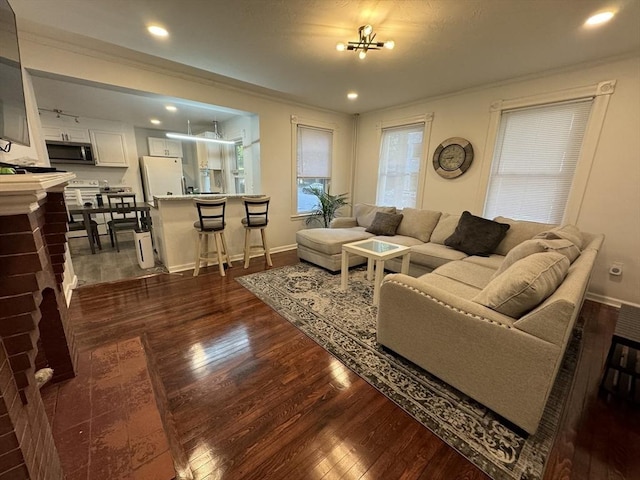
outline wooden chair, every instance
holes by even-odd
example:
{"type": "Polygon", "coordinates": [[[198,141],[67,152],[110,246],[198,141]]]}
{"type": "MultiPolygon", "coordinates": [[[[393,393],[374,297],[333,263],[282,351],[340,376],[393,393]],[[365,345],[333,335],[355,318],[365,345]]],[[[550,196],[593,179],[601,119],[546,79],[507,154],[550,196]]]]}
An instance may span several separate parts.
{"type": "Polygon", "coordinates": [[[264,255],[268,266],[272,266],[272,262],[266,236],[266,228],[268,224],[268,213],[270,197],[262,196],[264,197],[242,197],[245,207],[246,216],[242,219],[242,223],[245,229],[244,256],[244,268],[248,268],[250,260],[251,249],[253,249],[264,255]],[[251,245],[251,240],[250,236],[252,230],[259,230],[261,235],[261,245],[251,245]]]}
{"type": "Polygon", "coordinates": [[[225,217],[226,203],[227,197],[218,199],[204,199],[198,198],[194,199],[194,203],[197,209],[198,215],[198,220],[193,224],[196,231],[196,251],[195,266],[193,276],[197,276],[199,272],[201,260],[205,260],[207,266],[210,259],[213,260],[212,256],[215,252],[219,268],[220,275],[225,276],[223,253],[225,257],[228,267],[232,267],[232,263],[228,251],[224,230],[226,226],[225,217]],[[215,251],[209,249],[209,236],[213,234],[215,245],[215,251]]]}
{"type": "MultiPolygon", "coordinates": [[[[90,231],[87,232],[87,237],[88,235],[90,241],[97,245],[100,250],[102,249],[98,227],[96,220],[90,220],[90,231]]],[[[73,216],[69,213],[68,228],[69,231],[79,231],[86,230],[85,225],[83,220],[79,221],[76,221],[73,216]]]]}
{"type": "Polygon", "coordinates": [[[115,244],[116,251],[119,252],[119,247],[117,231],[134,230],[139,229],[138,211],[135,209],[136,201],[136,195],[132,193],[115,193],[107,195],[109,207],[109,212],[111,220],[107,222],[112,248],[115,244]]]}

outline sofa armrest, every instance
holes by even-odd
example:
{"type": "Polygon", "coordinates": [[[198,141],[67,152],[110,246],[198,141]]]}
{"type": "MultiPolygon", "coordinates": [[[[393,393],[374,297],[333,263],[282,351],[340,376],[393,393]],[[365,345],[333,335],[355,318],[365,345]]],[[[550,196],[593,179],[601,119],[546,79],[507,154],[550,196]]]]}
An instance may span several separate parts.
{"type": "Polygon", "coordinates": [[[357,221],[355,217],[335,217],[330,223],[330,228],[344,228],[357,227],[358,225],[357,221]]]}
{"type": "Polygon", "coordinates": [[[513,327],[513,319],[435,286],[402,274],[391,274],[386,277],[381,287],[376,330],[378,342],[493,410],[530,433],[535,432],[541,417],[561,359],[562,349],[556,345],[513,327]]]}
{"type": "Polygon", "coordinates": [[[383,288],[385,283],[394,283],[414,291],[414,293],[425,297],[447,309],[455,316],[462,314],[473,318],[477,320],[480,320],[511,328],[516,320],[478,303],[468,300],[450,292],[433,285],[423,282],[416,278],[402,274],[388,274],[383,281],[383,288]]]}

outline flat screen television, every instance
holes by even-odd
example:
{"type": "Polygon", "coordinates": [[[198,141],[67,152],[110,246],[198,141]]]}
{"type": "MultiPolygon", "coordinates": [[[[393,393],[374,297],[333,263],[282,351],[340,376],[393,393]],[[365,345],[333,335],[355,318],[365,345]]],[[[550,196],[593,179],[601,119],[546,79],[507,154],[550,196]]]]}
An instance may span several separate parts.
{"type": "Polygon", "coordinates": [[[19,49],[16,21],[14,12],[7,0],[0,0],[0,141],[0,149],[7,151],[13,143],[30,147],[28,126],[19,49]]]}

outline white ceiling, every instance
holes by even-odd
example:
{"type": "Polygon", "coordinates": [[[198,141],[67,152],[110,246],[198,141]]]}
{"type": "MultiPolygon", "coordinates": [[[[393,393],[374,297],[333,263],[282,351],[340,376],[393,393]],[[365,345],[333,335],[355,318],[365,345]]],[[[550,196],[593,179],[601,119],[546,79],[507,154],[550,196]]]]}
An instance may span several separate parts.
{"type": "Polygon", "coordinates": [[[636,0],[228,0],[127,0],[62,0],[56,1],[10,0],[19,20],[46,25],[191,66],[272,90],[277,95],[308,104],[348,113],[359,113],[486,84],[620,55],[640,52],[640,1],[636,0]],[[338,41],[357,40],[357,28],[366,23],[372,24],[379,40],[394,39],[396,49],[370,52],[365,60],[359,60],[355,52],[339,52],[334,48],[338,41]],[[609,8],[617,12],[613,20],[600,28],[587,28],[582,25],[590,15],[609,8]],[[164,40],[153,39],[144,28],[151,23],[159,24],[169,29],[170,37],[164,40]],[[358,100],[348,101],[345,94],[351,90],[359,92],[358,100]]]}

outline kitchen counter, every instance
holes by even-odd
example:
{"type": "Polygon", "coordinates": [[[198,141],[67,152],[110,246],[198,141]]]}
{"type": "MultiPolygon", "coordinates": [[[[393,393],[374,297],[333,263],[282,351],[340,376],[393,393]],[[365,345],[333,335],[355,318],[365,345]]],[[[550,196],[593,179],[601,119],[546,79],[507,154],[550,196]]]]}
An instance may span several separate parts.
{"type": "Polygon", "coordinates": [[[32,212],[39,208],[38,202],[46,196],[46,191],[63,191],[63,187],[71,180],[75,178],[75,174],[63,172],[52,172],[50,173],[37,173],[0,175],[0,212],[4,215],[8,215],[32,212]]]}
{"type": "Polygon", "coordinates": [[[241,221],[245,216],[244,204],[240,199],[245,196],[258,197],[263,195],[225,194],[192,194],[188,195],[166,195],[154,196],[154,207],[151,211],[154,245],[162,262],[171,273],[195,268],[195,244],[196,238],[194,224],[198,219],[197,210],[193,202],[194,198],[212,199],[228,197],[225,216],[226,223],[225,234],[230,254],[233,261],[241,261],[244,248],[244,228],[241,221]]]}
{"type": "Polygon", "coordinates": [[[211,193],[193,193],[195,194],[173,195],[159,195],[153,197],[155,201],[160,200],[165,201],[172,201],[191,200],[195,198],[211,199],[224,198],[233,199],[245,197],[259,197],[264,195],[256,194],[233,194],[211,193]]]}

